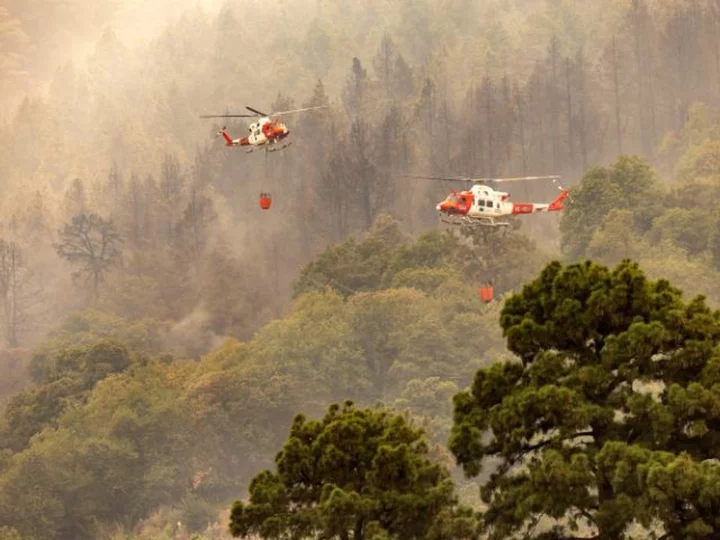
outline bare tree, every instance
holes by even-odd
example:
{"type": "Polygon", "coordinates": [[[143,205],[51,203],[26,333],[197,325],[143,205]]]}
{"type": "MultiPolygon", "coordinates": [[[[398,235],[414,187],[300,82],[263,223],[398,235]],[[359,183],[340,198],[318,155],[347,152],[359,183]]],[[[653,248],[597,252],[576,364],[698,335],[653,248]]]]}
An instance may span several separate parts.
{"type": "Polygon", "coordinates": [[[120,245],[122,241],[112,221],[106,220],[94,213],[87,214],[82,213],[73,217],[71,224],[66,224],[63,229],[59,231],[61,243],[54,245],[58,255],[79,268],[73,274],[74,279],[84,278],[85,283],[91,283],[93,297],[96,302],[99,297],[99,287],[108,271],[119,264],[121,260],[121,252],[120,245]]]}
{"type": "Polygon", "coordinates": [[[181,208],[179,204],[182,197],[185,180],[182,168],[177,158],[172,154],[166,154],[162,165],[159,186],[159,221],[165,241],[169,243],[173,241],[174,226],[176,215],[176,209],[181,208]]]}
{"type": "Polygon", "coordinates": [[[358,203],[365,229],[372,225],[375,217],[384,203],[388,188],[388,183],[379,177],[377,169],[368,156],[368,149],[370,145],[369,128],[364,121],[357,119],[352,124],[349,137],[348,154],[353,189],[358,195],[358,203]]]}
{"type": "Polygon", "coordinates": [[[394,82],[394,65],[397,54],[394,43],[390,35],[386,32],[383,38],[379,49],[373,60],[373,67],[384,88],[386,98],[391,100],[391,92],[394,82]]]}
{"type": "Polygon", "coordinates": [[[346,111],[351,119],[358,117],[362,111],[365,98],[368,88],[368,77],[367,72],[358,58],[353,58],[352,68],[351,73],[346,82],[343,94],[343,101],[346,111]]]}
{"type": "Polygon", "coordinates": [[[324,171],[315,187],[316,191],[315,195],[318,199],[322,214],[327,221],[329,236],[333,241],[341,241],[349,232],[349,210],[352,202],[351,165],[346,155],[345,145],[342,145],[330,158],[324,171]]]}
{"type": "Polygon", "coordinates": [[[615,118],[615,122],[617,145],[617,152],[619,156],[623,153],[621,116],[621,106],[619,86],[618,65],[616,39],[615,35],[613,35],[612,42],[612,60],[613,82],[615,118]]]}
{"type": "Polygon", "coordinates": [[[181,252],[187,256],[192,267],[198,272],[200,263],[208,242],[211,227],[218,217],[213,207],[212,200],[202,194],[198,194],[193,190],[189,201],[182,218],[176,227],[177,241],[181,252]]]}
{"type": "Polygon", "coordinates": [[[29,304],[36,292],[31,289],[32,274],[26,265],[22,250],[19,244],[13,241],[9,242],[0,239],[0,314],[5,341],[10,348],[18,347],[19,341],[18,335],[22,326],[27,320],[27,312],[29,304]]]}
{"type": "Polygon", "coordinates": [[[64,217],[71,218],[72,216],[86,211],[88,198],[86,192],[84,182],[79,178],[75,178],[65,192],[62,207],[62,213],[64,217]]]}

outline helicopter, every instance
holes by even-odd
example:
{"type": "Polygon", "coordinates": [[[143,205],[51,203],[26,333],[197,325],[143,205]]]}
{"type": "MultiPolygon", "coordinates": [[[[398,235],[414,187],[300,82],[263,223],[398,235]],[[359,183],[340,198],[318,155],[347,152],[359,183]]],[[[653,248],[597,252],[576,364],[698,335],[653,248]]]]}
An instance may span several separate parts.
{"type": "Polygon", "coordinates": [[[228,133],[225,126],[218,130],[217,136],[223,135],[226,146],[250,146],[246,153],[250,153],[259,148],[265,148],[266,152],[271,152],[286,149],[292,142],[281,143],[288,137],[290,132],[286,125],[278,120],[278,116],[319,109],[328,107],[326,105],[278,112],[267,114],[250,107],[246,107],[252,114],[203,115],[199,118],[259,118],[248,127],[249,135],[245,137],[233,139],[228,133]]]}
{"type": "Polygon", "coordinates": [[[471,185],[470,189],[459,192],[454,190],[447,198],[436,206],[441,221],[454,225],[471,224],[497,228],[510,227],[510,223],[505,218],[510,216],[535,213],[560,211],[564,209],[564,202],[570,193],[558,183],[560,176],[535,176],[508,178],[471,178],[465,177],[411,176],[408,178],[424,179],[449,182],[464,182],[471,185]],[[508,182],[531,181],[537,180],[551,180],[561,192],[556,198],[549,203],[526,203],[510,202],[510,194],[490,188],[488,184],[499,184],[508,182]]]}

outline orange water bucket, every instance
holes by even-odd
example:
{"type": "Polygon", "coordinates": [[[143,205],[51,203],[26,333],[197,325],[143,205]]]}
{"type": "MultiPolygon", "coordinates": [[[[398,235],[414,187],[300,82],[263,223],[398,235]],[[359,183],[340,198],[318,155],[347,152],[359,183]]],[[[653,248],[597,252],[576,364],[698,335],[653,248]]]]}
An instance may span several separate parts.
{"type": "Polygon", "coordinates": [[[270,194],[268,193],[261,193],[260,198],[260,205],[261,209],[266,210],[270,208],[272,200],[270,194]]]}
{"type": "Polygon", "coordinates": [[[487,303],[491,302],[494,297],[494,292],[492,286],[487,286],[478,288],[478,293],[481,301],[487,303]]]}

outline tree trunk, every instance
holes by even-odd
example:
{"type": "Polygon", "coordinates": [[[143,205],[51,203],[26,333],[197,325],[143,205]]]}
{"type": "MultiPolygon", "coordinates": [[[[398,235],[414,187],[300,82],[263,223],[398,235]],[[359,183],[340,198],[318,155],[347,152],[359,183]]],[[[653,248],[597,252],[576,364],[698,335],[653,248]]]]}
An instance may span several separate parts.
{"type": "Polygon", "coordinates": [[[522,171],[523,175],[527,175],[527,152],[525,138],[525,106],[521,92],[518,88],[517,91],[517,100],[518,120],[518,124],[520,140],[520,144],[522,164],[522,171]]]}
{"type": "Polygon", "coordinates": [[[492,83],[488,80],[485,86],[486,124],[485,128],[487,135],[487,171],[491,176],[496,174],[496,170],[494,146],[493,134],[496,127],[494,120],[495,115],[494,113],[492,99],[493,90],[492,83]]]}
{"type": "Polygon", "coordinates": [[[621,118],[621,106],[619,88],[619,84],[618,63],[616,45],[616,38],[613,34],[612,44],[613,62],[613,77],[614,87],[615,109],[616,137],[618,151],[618,155],[622,155],[623,151],[621,118]]]}
{"type": "Polygon", "coordinates": [[[363,536],[364,523],[363,519],[358,519],[355,524],[353,540],[362,540],[363,536]]]}
{"type": "Polygon", "coordinates": [[[572,70],[570,58],[566,58],[566,88],[567,110],[568,134],[569,162],[572,171],[573,170],[575,161],[574,156],[574,147],[575,149],[574,141],[573,122],[572,99],[571,87],[572,77],[572,70]]]}
{"type": "Polygon", "coordinates": [[[582,51],[578,54],[577,63],[579,106],[579,117],[580,143],[582,163],[583,172],[588,169],[587,127],[586,124],[586,108],[587,104],[586,100],[585,79],[585,65],[582,51]]]}
{"type": "Polygon", "coordinates": [[[99,299],[99,291],[100,275],[99,271],[95,270],[97,271],[93,271],[93,304],[97,304],[97,303],[99,299]]]}
{"type": "Polygon", "coordinates": [[[14,245],[11,253],[12,261],[12,270],[11,277],[10,294],[6,304],[6,310],[7,314],[6,319],[7,326],[6,339],[9,347],[14,348],[18,346],[17,334],[18,318],[18,297],[20,293],[20,286],[18,282],[18,265],[16,249],[14,245]]]}
{"type": "Polygon", "coordinates": [[[717,91],[717,98],[720,102],[720,8],[717,4],[713,7],[714,31],[713,33],[715,37],[714,41],[715,47],[715,60],[717,83],[718,86],[717,91]]]}
{"type": "Polygon", "coordinates": [[[642,43],[644,36],[641,26],[641,4],[640,0],[635,0],[633,3],[634,43],[636,66],[638,121],[644,156],[649,158],[651,151],[651,146],[648,132],[646,114],[644,87],[645,72],[644,59],[642,53],[642,43]]]}
{"type": "Polygon", "coordinates": [[[557,66],[558,48],[557,37],[553,35],[550,52],[551,56],[551,69],[552,79],[548,86],[548,90],[550,95],[552,122],[552,141],[553,169],[558,170],[560,160],[559,151],[559,144],[558,135],[560,131],[559,126],[559,109],[558,98],[556,89],[557,73],[557,66]]]}

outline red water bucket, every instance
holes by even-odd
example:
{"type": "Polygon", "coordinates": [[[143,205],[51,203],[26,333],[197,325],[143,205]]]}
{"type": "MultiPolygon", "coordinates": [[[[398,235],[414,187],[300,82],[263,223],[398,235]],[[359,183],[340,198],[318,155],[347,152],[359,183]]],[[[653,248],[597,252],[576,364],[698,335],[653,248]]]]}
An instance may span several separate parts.
{"type": "Polygon", "coordinates": [[[260,198],[260,205],[261,209],[266,210],[270,209],[272,199],[269,193],[261,193],[260,198]]]}
{"type": "Polygon", "coordinates": [[[492,302],[494,295],[493,286],[486,286],[478,288],[478,293],[481,301],[487,303],[492,302]]]}

